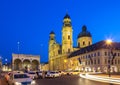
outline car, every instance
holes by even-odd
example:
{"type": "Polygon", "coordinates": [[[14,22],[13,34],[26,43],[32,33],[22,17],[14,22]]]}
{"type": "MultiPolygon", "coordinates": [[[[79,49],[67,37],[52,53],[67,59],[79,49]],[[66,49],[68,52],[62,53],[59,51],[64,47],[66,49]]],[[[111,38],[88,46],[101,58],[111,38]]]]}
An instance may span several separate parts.
{"type": "Polygon", "coordinates": [[[74,71],[69,71],[68,70],[67,75],[79,75],[80,73],[80,71],[76,70],[72,70],[74,71]]]}
{"type": "Polygon", "coordinates": [[[12,84],[13,85],[36,85],[36,82],[32,79],[25,73],[14,73],[10,75],[10,80],[12,84]]]}
{"type": "Polygon", "coordinates": [[[48,71],[45,76],[46,77],[59,77],[60,76],[59,72],[53,71],[48,71]]]}
{"type": "Polygon", "coordinates": [[[64,71],[59,71],[60,75],[63,76],[61,75],[66,75],[68,73],[64,71]]]}
{"type": "Polygon", "coordinates": [[[37,76],[36,72],[32,71],[27,72],[29,73],[25,73],[32,79],[38,78],[37,77],[37,76]]]}
{"type": "Polygon", "coordinates": [[[42,71],[37,71],[36,74],[35,78],[42,78],[42,71]]]}
{"type": "Polygon", "coordinates": [[[38,72],[39,76],[42,76],[42,71],[40,71],[38,72]]]}

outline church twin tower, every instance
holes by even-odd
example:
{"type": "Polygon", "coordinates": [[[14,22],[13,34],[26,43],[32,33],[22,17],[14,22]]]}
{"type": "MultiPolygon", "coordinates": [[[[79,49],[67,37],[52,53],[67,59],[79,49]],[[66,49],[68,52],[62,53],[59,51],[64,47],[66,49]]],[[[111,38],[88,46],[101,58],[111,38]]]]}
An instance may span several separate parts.
{"type": "MultiPolygon", "coordinates": [[[[84,25],[82,28],[82,32],[80,32],[77,38],[77,47],[73,47],[73,39],[72,37],[73,31],[70,17],[67,13],[64,17],[63,21],[62,32],[62,45],[58,44],[55,39],[55,33],[53,31],[50,33],[49,46],[49,64],[51,65],[55,63],[54,61],[57,57],[58,56],[65,54],[68,54],[78,49],[88,46],[92,44],[92,37],[90,33],[90,32],[87,31],[87,27],[84,25]]],[[[50,68],[55,67],[53,66],[51,67],[50,65],[50,68]]],[[[54,70],[55,70],[55,68],[51,69],[54,70]]]]}

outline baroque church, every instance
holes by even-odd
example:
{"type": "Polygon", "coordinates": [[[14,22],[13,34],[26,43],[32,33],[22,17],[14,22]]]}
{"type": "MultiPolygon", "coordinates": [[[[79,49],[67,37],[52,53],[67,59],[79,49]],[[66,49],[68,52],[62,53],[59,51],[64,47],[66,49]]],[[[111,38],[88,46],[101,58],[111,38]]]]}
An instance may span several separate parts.
{"type": "Polygon", "coordinates": [[[79,33],[77,37],[77,46],[75,47],[73,47],[73,31],[71,19],[69,15],[67,14],[66,14],[63,19],[63,25],[61,30],[62,32],[62,44],[57,43],[56,39],[55,38],[56,34],[52,31],[50,32],[49,39],[49,70],[66,70],[73,69],[71,68],[68,69],[69,65],[68,61],[69,62],[71,62],[71,63],[73,62],[69,61],[68,56],[73,52],[81,49],[82,48],[86,47],[90,45],[92,45],[92,37],[90,32],[86,30],[88,29],[87,28],[84,24],[82,27],[82,32],[79,33]]]}
{"type": "Polygon", "coordinates": [[[71,21],[70,15],[66,14],[63,19],[62,34],[62,44],[57,43],[55,38],[55,34],[52,30],[52,32],[50,32],[49,41],[49,70],[64,70],[62,71],[69,70],[74,70],[72,71],[78,70],[82,72],[120,72],[120,42],[114,42],[108,43],[107,40],[100,41],[96,43],[92,44],[92,38],[91,33],[87,31],[87,27],[85,26],[86,25],[82,26],[82,32],[79,33],[77,37],[77,46],[75,47],[73,47],[73,31],[71,21]]]}

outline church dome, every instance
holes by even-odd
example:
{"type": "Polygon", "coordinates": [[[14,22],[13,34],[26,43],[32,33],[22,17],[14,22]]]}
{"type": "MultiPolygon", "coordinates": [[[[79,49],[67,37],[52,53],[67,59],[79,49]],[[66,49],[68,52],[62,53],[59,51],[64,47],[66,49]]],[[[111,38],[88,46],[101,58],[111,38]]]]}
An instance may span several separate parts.
{"type": "Polygon", "coordinates": [[[52,30],[50,33],[51,34],[55,34],[52,30]]]}
{"type": "Polygon", "coordinates": [[[91,37],[91,33],[87,31],[87,27],[84,25],[82,28],[82,32],[79,33],[78,38],[83,37],[91,37]]]}
{"type": "Polygon", "coordinates": [[[64,19],[67,18],[71,19],[70,18],[70,17],[66,12],[66,16],[65,14],[64,19]]]}

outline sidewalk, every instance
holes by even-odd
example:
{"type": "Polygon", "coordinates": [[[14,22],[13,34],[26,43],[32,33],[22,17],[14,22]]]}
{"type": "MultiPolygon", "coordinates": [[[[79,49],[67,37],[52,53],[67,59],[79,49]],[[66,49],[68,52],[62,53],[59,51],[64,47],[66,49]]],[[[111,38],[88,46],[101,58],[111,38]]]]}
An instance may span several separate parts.
{"type": "Polygon", "coordinates": [[[120,76],[118,75],[112,75],[110,78],[109,75],[101,74],[89,74],[85,73],[87,74],[80,74],[80,77],[85,78],[91,80],[102,82],[110,83],[115,84],[119,84],[120,85],[120,76]]]}

